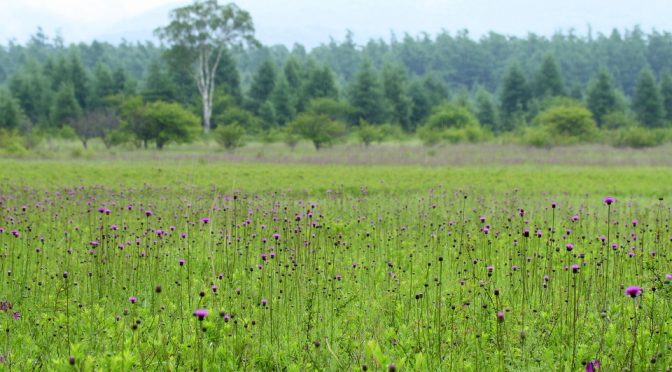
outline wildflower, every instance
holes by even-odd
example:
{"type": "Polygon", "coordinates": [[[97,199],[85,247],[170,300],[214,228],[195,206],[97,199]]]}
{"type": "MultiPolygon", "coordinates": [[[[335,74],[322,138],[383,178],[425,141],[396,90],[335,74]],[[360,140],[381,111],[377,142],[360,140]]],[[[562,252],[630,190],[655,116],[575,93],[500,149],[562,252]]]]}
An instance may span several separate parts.
{"type": "Polygon", "coordinates": [[[580,219],[578,215],[574,215],[571,217],[571,221],[573,222],[577,222],[580,219]]]}
{"type": "Polygon", "coordinates": [[[15,320],[19,320],[21,316],[20,312],[16,311],[18,312],[14,312],[13,315],[13,319],[15,320]]]}
{"type": "Polygon", "coordinates": [[[501,323],[504,321],[504,312],[502,311],[498,311],[496,315],[497,316],[497,320],[500,324],[501,323]]]}
{"type": "Polygon", "coordinates": [[[580,266],[578,264],[575,264],[571,265],[572,272],[574,273],[578,273],[580,270],[580,266]]]}
{"type": "Polygon", "coordinates": [[[137,301],[137,297],[133,296],[132,296],[130,297],[129,298],[129,302],[132,302],[130,303],[135,304],[137,301]]]}
{"type": "Polygon", "coordinates": [[[665,277],[668,282],[672,282],[672,274],[666,274],[665,277]]]}
{"type": "Polygon", "coordinates": [[[551,205],[551,206],[554,210],[557,206],[557,203],[556,202],[552,202],[551,205]]]}
{"type": "Polygon", "coordinates": [[[566,250],[571,252],[574,248],[574,245],[571,243],[567,243],[566,246],[566,250]]]}
{"type": "Polygon", "coordinates": [[[201,222],[204,224],[208,224],[210,221],[211,220],[207,217],[203,217],[205,218],[201,218],[201,222]]]}
{"type": "Polygon", "coordinates": [[[627,295],[633,298],[634,298],[642,294],[643,292],[642,288],[638,286],[630,286],[626,288],[625,293],[627,295]]]}
{"type": "Polygon", "coordinates": [[[205,309],[198,309],[193,312],[194,317],[195,316],[199,318],[197,319],[200,321],[204,320],[205,317],[208,316],[208,311],[205,309]]]}
{"type": "Polygon", "coordinates": [[[610,205],[614,203],[616,199],[614,197],[608,196],[604,198],[603,201],[606,205],[610,205]]]}
{"type": "Polygon", "coordinates": [[[151,210],[145,210],[145,214],[148,218],[149,217],[153,215],[153,211],[151,210]]]}
{"type": "Polygon", "coordinates": [[[599,360],[591,360],[593,361],[589,361],[586,365],[585,371],[588,372],[593,372],[598,369],[600,369],[601,365],[599,360]]]}
{"type": "Polygon", "coordinates": [[[185,266],[183,265],[187,262],[186,261],[185,259],[179,259],[178,262],[180,266],[185,266]]]}
{"type": "Polygon", "coordinates": [[[268,300],[266,299],[262,299],[260,302],[262,306],[266,306],[268,302],[268,300]]]}

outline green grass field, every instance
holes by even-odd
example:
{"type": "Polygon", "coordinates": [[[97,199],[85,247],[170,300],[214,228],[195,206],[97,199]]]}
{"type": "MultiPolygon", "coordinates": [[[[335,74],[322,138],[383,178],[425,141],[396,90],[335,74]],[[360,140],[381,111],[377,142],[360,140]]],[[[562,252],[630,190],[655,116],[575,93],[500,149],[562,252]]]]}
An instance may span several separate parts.
{"type": "Polygon", "coordinates": [[[548,164],[542,162],[446,165],[353,165],[341,160],[318,164],[216,159],[177,153],[161,161],[157,152],[118,161],[100,155],[89,159],[0,159],[0,323],[6,331],[0,338],[0,368],[15,370],[332,370],[513,370],[517,371],[586,370],[599,364],[603,370],[664,370],[672,365],[672,284],[671,226],[672,169],[651,161],[640,164],[548,164]],[[629,286],[640,287],[631,296],[624,293],[629,286]],[[615,196],[614,204],[605,205],[605,196],[615,196]]]}

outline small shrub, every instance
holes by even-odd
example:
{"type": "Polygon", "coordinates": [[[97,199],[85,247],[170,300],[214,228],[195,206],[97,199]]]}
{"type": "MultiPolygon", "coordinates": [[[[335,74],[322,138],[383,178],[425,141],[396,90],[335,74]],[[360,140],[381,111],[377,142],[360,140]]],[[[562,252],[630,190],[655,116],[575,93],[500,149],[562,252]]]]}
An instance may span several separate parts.
{"type": "Polygon", "coordinates": [[[218,126],[214,131],[215,140],[216,140],[218,144],[229,150],[244,146],[244,139],[245,131],[239,124],[235,123],[234,124],[222,125],[218,126]]]}
{"type": "Polygon", "coordinates": [[[650,130],[640,127],[632,127],[617,131],[615,135],[613,136],[614,140],[613,144],[618,147],[644,148],[657,146],[663,143],[665,136],[657,131],[650,130]]]}

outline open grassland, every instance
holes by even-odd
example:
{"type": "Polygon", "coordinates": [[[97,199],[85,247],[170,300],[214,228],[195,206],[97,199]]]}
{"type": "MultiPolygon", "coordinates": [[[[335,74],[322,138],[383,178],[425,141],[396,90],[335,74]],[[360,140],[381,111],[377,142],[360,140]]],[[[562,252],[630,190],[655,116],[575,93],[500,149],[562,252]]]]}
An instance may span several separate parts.
{"type": "Polygon", "coordinates": [[[146,157],[141,160],[1,160],[0,173],[0,321],[5,332],[0,340],[0,366],[17,370],[362,370],[578,370],[599,365],[605,370],[664,370],[672,365],[672,208],[672,170],[663,166],[514,165],[478,165],[442,167],[380,165],[227,163],[185,156],[160,161],[146,157]]]}

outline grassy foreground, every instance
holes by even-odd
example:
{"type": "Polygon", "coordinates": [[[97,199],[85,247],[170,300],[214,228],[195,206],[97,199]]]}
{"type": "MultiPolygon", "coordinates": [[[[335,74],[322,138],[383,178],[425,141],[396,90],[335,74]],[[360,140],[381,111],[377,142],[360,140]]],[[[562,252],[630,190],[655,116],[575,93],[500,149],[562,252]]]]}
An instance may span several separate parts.
{"type": "Polygon", "coordinates": [[[16,370],[343,370],[598,370],[663,370],[672,364],[672,215],[668,200],[672,193],[672,170],[660,167],[530,166],[469,166],[446,168],[407,166],[281,165],[148,161],[142,163],[94,161],[3,160],[0,169],[0,324],[6,331],[0,339],[0,368],[16,370]]]}
{"type": "Polygon", "coordinates": [[[140,163],[129,161],[97,161],[75,160],[62,161],[40,160],[3,160],[0,169],[0,182],[8,186],[24,186],[41,189],[55,189],[65,187],[100,185],[115,189],[148,185],[155,187],[169,187],[173,189],[196,189],[223,192],[242,191],[252,193],[276,191],[322,196],[328,191],[356,195],[365,189],[369,194],[386,193],[395,194],[425,192],[438,187],[445,189],[479,193],[500,193],[517,191],[526,195],[564,195],[607,194],[632,197],[663,197],[672,195],[672,168],[646,165],[634,166],[503,165],[489,166],[467,166],[449,167],[342,165],[327,164],[319,165],[232,163],[209,163],[193,160],[183,161],[175,160],[168,161],[146,160],[140,163]]]}

